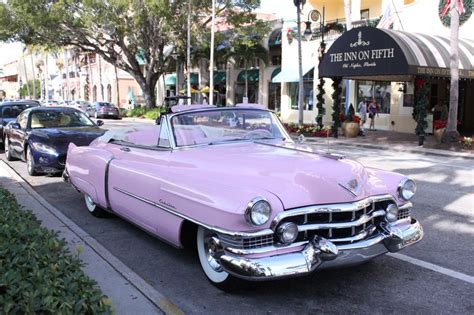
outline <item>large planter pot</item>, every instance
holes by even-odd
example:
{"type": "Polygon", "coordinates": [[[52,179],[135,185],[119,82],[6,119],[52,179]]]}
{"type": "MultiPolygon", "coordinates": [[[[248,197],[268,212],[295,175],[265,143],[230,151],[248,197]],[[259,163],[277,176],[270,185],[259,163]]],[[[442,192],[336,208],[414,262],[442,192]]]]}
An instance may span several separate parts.
{"type": "Polygon", "coordinates": [[[434,129],[433,134],[438,143],[441,143],[442,141],[443,135],[445,131],[446,128],[441,128],[439,129],[434,129]]]}
{"type": "Polygon", "coordinates": [[[357,137],[360,131],[360,128],[359,123],[353,122],[344,122],[342,125],[342,131],[345,137],[350,137],[348,138],[357,137]]]}

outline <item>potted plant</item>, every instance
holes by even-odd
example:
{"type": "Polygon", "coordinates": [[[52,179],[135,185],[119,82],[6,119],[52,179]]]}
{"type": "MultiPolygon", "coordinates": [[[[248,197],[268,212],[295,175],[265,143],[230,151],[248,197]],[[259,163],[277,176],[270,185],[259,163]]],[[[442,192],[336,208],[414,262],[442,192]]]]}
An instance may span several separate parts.
{"type": "Polygon", "coordinates": [[[354,114],[350,113],[347,115],[345,115],[341,113],[340,118],[341,121],[343,121],[342,128],[343,136],[351,138],[356,137],[359,135],[360,129],[360,118],[354,114]]]}
{"type": "Polygon", "coordinates": [[[433,134],[438,143],[441,143],[443,135],[445,131],[447,124],[447,120],[443,120],[439,119],[440,120],[435,120],[433,123],[433,127],[434,129],[433,134]]]}

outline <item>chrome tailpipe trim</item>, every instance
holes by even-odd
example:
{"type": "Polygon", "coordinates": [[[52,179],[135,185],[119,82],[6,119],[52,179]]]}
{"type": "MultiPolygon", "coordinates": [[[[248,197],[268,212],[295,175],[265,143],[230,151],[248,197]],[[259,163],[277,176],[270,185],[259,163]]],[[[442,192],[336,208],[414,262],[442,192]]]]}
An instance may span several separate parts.
{"type": "Polygon", "coordinates": [[[258,258],[248,258],[243,255],[237,255],[230,252],[225,248],[216,257],[225,271],[239,278],[256,281],[282,278],[311,273],[317,269],[348,266],[363,263],[387,252],[396,252],[421,240],[423,236],[423,230],[421,224],[411,217],[411,221],[405,220],[381,226],[382,230],[375,236],[365,240],[349,244],[337,245],[327,239],[317,236],[312,238],[301,251],[293,252],[258,258]]]}

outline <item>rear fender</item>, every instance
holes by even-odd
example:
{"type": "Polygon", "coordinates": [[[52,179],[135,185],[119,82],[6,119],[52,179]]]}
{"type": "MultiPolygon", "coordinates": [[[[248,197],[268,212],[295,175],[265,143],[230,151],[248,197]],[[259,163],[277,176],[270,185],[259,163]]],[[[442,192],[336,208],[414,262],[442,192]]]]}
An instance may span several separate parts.
{"type": "Polygon", "coordinates": [[[90,195],[94,202],[104,208],[109,208],[106,187],[106,178],[108,170],[108,166],[113,157],[111,153],[101,148],[91,146],[85,147],[81,146],[79,147],[71,143],[68,148],[68,151],[66,163],[66,168],[70,177],[70,183],[74,186],[81,192],[90,195]]]}

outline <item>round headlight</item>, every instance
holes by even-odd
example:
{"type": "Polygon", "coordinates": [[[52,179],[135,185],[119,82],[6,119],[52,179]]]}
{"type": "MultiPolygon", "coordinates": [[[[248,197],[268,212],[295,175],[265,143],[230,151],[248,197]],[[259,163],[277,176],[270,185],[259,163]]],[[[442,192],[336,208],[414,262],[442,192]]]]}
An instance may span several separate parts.
{"type": "Polygon", "coordinates": [[[271,206],[267,201],[262,198],[256,198],[251,201],[248,205],[246,212],[246,220],[251,224],[259,226],[264,224],[270,219],[271,211],[271,206]]]}
{"type": "Polygon", "coordinates": [[[285,222],[278,227],[276,231],[276,235],[279,241],[284,244],[288,244],[293,243],[296,239],[298,235],[298,227],[295,223],[291,222],[285,222]]]}
{"type": "Polygon", "coordinates": [[[397,205],[392,203],[390,204],[389,204],[386,210],[386,218],[388,222],[393,222],[397,220],[398,218],[398,214],[399,210],[397,205]]]}
{"type": "Polygon", "coordinates": [[[416,185],[414,181],[410,179],[406,178],[400,182],[398,189],[399,196],[403,199],[407,201],[409,200],[415,195],[416,191],[416,185]]]}

